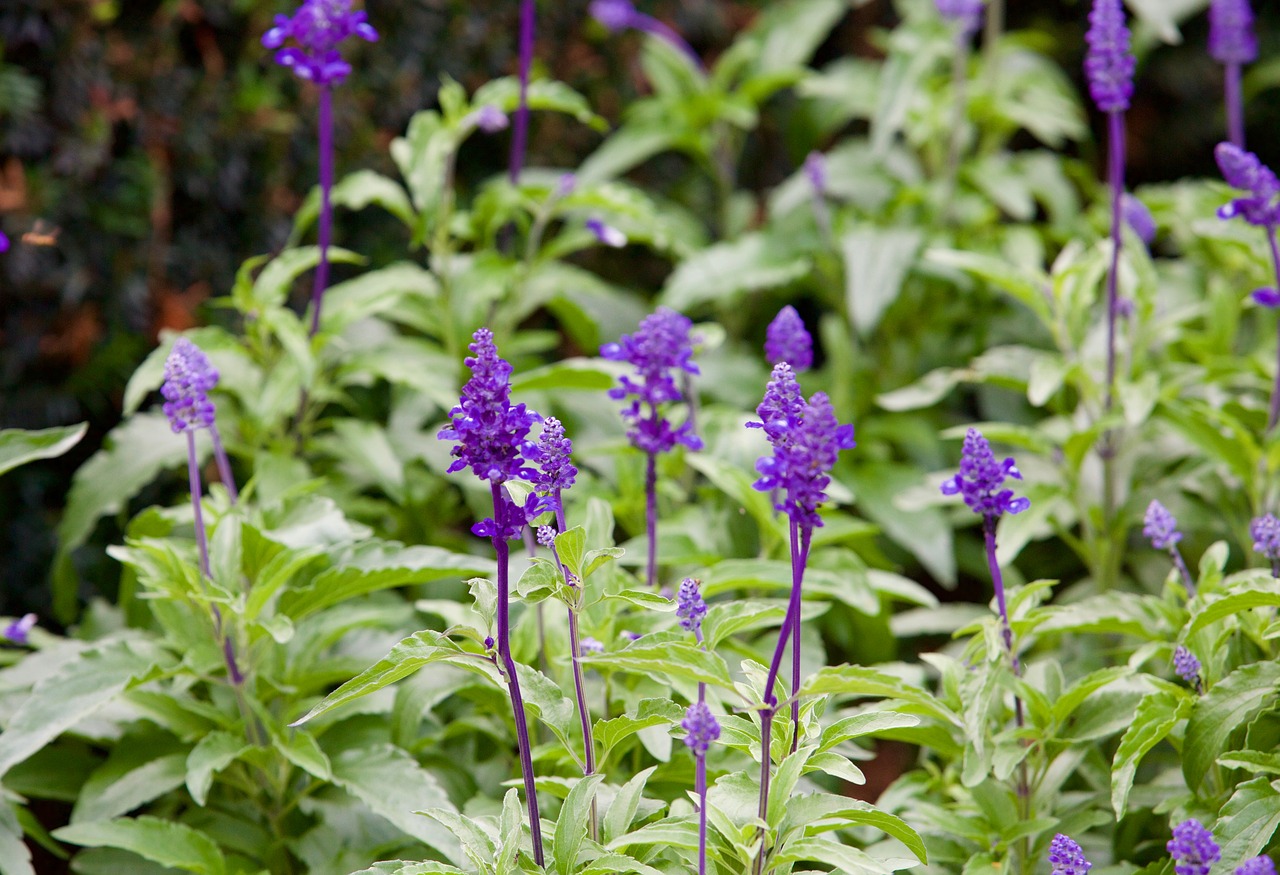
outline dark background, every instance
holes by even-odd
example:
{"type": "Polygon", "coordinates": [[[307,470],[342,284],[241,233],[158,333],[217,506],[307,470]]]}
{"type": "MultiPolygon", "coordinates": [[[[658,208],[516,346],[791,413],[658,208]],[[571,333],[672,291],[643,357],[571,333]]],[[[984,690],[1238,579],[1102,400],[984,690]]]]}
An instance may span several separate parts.
{"type": "MultiPolygon", "coordinates": [[[[283,246],[293,212],[316,178],[314,92],[277,67],[258,41],[275,13],[292,11],[288,3],[255,0],[0,0],[0,226],[16,243],[0,260],[0,427],[37,428],[89,420],[91,433],[69,457],[20,469],[0,480],[0,613],[44,612],[53,525],[73,472],[117,421],[123,384],[164,328],[181,330],[211,318],[203,302],[226,292],[242,259],[283,246]]],[[[471,88],[515,69],[518,0],[367,0],[366,8],[383,41],[351,51],[355,71],[336,96],[338,174],[365,166],[395,175],[385,148],[416,110],[431,105],[442,73],[471,88]]],[[[1130,125],[1129,175],[1135,184],[1212,173],[1211,146],[1220,136],[1220,69],[1204,52],[1207,25],[1202,15],[1184,28],[1184,44],[1160,47],[1142,62],[1130,125]]],[[[610,121],[644,84],[635,66],[637,35],[610,36],[586,17],[586,0],[542,4],[536,53],[544,72],[581,90],[610,121]]],[[[641,3],[637,5],[679,29],[705,58],[714,59],[752,19],[761,3],[694,0],[641,3]]],[[[1034,28],[1047,34],[1063,67],[1079,80],[1087,3],[1064,0],[1013,0],[1007,19],[1011,29],[1034,28]]],[[[743,183],[764,188],[790,172],[816,143],[801,141],[775,120],[753,141],[743,183]]],[[[870,31],[895,22],[890,2],[875,0],[851,12],[818,53],[817,64],[848,54],[874,55],[870,31]]],[[[598,143],[598,136],[579,126],[534,122],[531,163],[571,166],[598,143]]],[[[404,234],[372,213],[339,217],[339,240],[375,259],[404,252],[404,234]]],[[[1276,90],[1263,90],[1248,105],[1250,141],[1270,164],[1280,156],[1272,137],[1280,109],[1276,90]]],[[[483,178],[505,167],[506,134],[469,144],[463,180],[483,178]]],[[[1280,50],[1280,12],[1272,8],[1259,17],[1263,59],[1280,50]]],[[[662,179],[642,177],[640,182],[661,189],[662,179]]]]}

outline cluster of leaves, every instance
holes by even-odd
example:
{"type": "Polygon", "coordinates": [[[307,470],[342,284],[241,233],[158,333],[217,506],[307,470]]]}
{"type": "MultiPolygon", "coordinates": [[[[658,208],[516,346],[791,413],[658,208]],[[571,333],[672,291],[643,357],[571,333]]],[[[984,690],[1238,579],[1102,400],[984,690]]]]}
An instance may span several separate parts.
{"type": "MultiPolygon", "coordinates": [[[[1131,302],[1113,411],[1103,413],[1100,292],[1109,254],[1104,213],[1087,169],[1059,153],[1088,135],[1084,113],[1066,75],[1023,34],[1002,36],[957,67],[968,80],[956,127],[955,38],[925,0],[901,0],[901,25],[878,35],[884,62],[841,59],[814,70],[813,55],[847,10],[840,0],[789,0],[761,15],[708,70],[657,38],[644,41],[639,66],[650,87],[613,130],[565,83],[535,78],[527,97],[538,117],[607,134],[572,176],[545,167],[459,186],[481,108],[516,109],[517,81],[497,78],[471,91],[450,80],[390,145],[387,171],[357,170],[337,183],[334,204],[399,228],[407,252],[329,251],[351,276],[328,289],[318,335],[288,305],[293,287],[320,259],[308,240],[320,197],[303,200],[283,252],[249,258],[216,302],[233,326],[188,331],[219,368],[218,424],[245,485],[237,503],[218,485],[203,500],[212,574],[201,576],[189,500],[160,505],[188,451],[154,408],[168,341],[137,368],[124,394],[127,418],[77,474],[60,524],[54,604],[73,634],[30,633],[30,649],[0,649],[0,874],[31,875],[29,840],[81,873],[534,873],[504,679],[493,658],[494,564],[467,528],[486,513],[487,486],[444,476],[449,449],[435,437],[458,397],[463,351],[474,327],[488,324],[515,365],[513,394],[568,424],[580,472],[553,563],[532,554],[519,570],[513,647],[534,733],[531,754],[545,806],[548,868],[561,873],[687,873],[698,856],[692,759],[672,742],[701,684],[723,730],[710,755],[708,864],[716,873],[765,872],[1033,871],[1056,831],[1077,835],[1095,860],[1160,871],[1168,820],[1193,815],[1214,826],[1230,865],[1267,850],[1280,819],[1276,640],[1280,587],[1269,570],[1241,570],[1249,518],[1268,508],[1280,464],[1275,438],[1262,438],[1271,351],[1241,298],[1267,274],[1259,239],[1212,218],[1226,190],[1200,180],[1140,190],[1161,231],[1155,256],[1134,239],[1123,251],[1122,292],[1131,302]],[[804,377],[858,423],[859,450],[840,462],[805,580],[800,739],[782,719],[761,751],[762,686],[791,578],[786,529],[750,474],[764,441],[744,426],[768,378],[755,323],[784,300],[814,315],[821,368],[804,377]],[[600,222],[673,265],[657,301],[700,317],[697,426],[707,449],[664,457],[658,548],[667,581],[696,576],[710,604],[701,648],[675,624],[671,599],[643,588],[644,466],[603,394],[620,372],[593,352],[633,328],[650,305],[597,264],[600,222]],[[959,391],[989,439],[1017,448],[1032,509],[1001,521],[999,541],[1021,671],[1011,668],[995,616],[980,605],[940,604],[931,588],[981,579],[986,559],[938,495],[957,418],[936,408],[959,391]],[[830,139],[821,186],[800,170],[759,199],[738,187],[753,137],[783,93],[830,139]],[[1201,556],[1194,594],[1131,530],[1151,497],[1175,507],[1201,556]],[[124,520],[118,600],[82,605],[74,554],[105,517],[124,520]],[[873,805],[846,796],[880,739],[909,743],[919,758],[873,805]],[[597,773],[584,778],[565,611],[603,648],[584,658],[597,773]],[[642,165],[667,161],[684,176],[661,196],[622,177],[642,165]],[[1203,660],[1200,686],[1170,680],[1175,645],[1203,660]],[[775,764],[767,811],[757,812],[760,761],[775,764]],[[1100,445],[1116,470],[1114,496],[1100,487],[1100,445]],[[227,677],[228,647],[244,679],[227,677]]],[[[0,470],[65,451],[79,434],[0,433],[0,470]]]]}

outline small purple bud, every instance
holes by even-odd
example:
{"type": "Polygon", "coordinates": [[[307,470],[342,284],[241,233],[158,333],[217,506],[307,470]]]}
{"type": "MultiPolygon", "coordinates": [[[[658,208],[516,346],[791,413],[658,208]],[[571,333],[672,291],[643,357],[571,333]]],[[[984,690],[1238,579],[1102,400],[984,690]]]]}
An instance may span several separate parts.
{"type": "Polygon", "coordinates": [[[484,641],[484,645],[487,650],[491,650],[494,648],[495,644],[494,638],[491,636],[487,636],[484,641]]]}
{"type": "Polygon", "coordinates": [[[1178,531],[1176,518],[1172,514],[1164,505],[1157,500],[1153,500],[1149,505],[1144,517],[1143,535],[1151,541],[1153,547],[1158,550],[1172,549],[1182,538],[1182,534],[1178,531]]]}
{"type": "Polygon", "coordinates": [[[9,237],[4,232],[0,231],[0,253],[8,251],[11,245],[9,237]]]}
{"type": "Polygon", "coordinates": [[[612,248],[621,248],[627,245],[628,239],[624,233],[618,229],[608,225],[601,219],[593,217],[586,221],[586,227],[601,243],[612,248]]]}
{"type": "Polygon", "coordinates": [[[563,198],[569,196],[576,189],[577,183],[575,174],[571,173],[566,173],[561,175],[557,182],[556,188],[554,194],[555,198],[563,198]]]}
{"type": "Polygon", "coordinates": [[[1094,0],[1092,12],[1089,17],[1090,25],[1086,35],[1088,46],[1084,67],[1091,95],[1099,110],[1103,112],[1120,112],[1128,109],[1133,90],[1133,78],[1136,62],[1130,50],[1130,33],[1126,25],[1124,9],[1120,0],[1094,0]]]}
{"type": "Polygon", "coordinates": [[[548,493],[571,488],[575,483],[577,468],[571,464],[572,441],[567,437],[562,423],[556,417],[548,417],[544,422],[539,439],[529,453],[530,460],[536,463],[537,473],[534,481],[539,491],[548,493]]]}
{"type": "Polygon", "coordinates": [[[644,636],[640,633],[631,631],[623,631],[621,636],[633,642],[638,640],[644,636]]]}
{"type": "Polygon", "coordinates": [[[1270,513],[1252,520],[1250,530],[1253,541],[1253,550],[1272,562],[1280,561],[1280,519],[1270,513]]]}
{"type": "Polygon", "coordinates": [[[1013,490],[1002,488],[1008,476],[1021,481],[1022,477],[1013,458],[997,462],[987,440],[976,429],[970,428],[967,432],[962,451],[959,473],[942,484],[941,490],[944,495],[960,494],[970,509],[986,518],[994,519],[1006,513],[1013,514],[1021,513],[1030,507],[1030,500],[1024,497],[1015,498],[1013,490]]]}
{"type": "Polygon", "coordinates": [[[1272,287],[1262,287],[1253,291],[1250,296],[1254,302],[1263,307],[1272,308],[1280,307],[1280,291],[1272,287]]]}
{"type": "Polygon", "coordinates": [[[1173,656],[1173,662],[1175,673],[1187,683],[1198,688],[1200,684],[1201,663],[1188,648],[1179,644],[1175,649],[1173,656]]]}
{"type": "Polygon", "coordinates": [[[509,125],[509,118],[501,109],[493,105],[484,105],[473,111],[468,116],[465,122],[468,122],[486,134],[493,134],[506,129],[509,125]]]}
{"type": "Polygon", "coordinates": [[[962,32],[966,34],[971,34],[977,31],[981,23],[981,18],[983,10],[983,0],[935,0],[936,7],[942,18],[951,23],[959,25],[962,32]]]}
{"type": "Polygon", "coordinates": [[[1258,44],[1254,29],[1254,18],[1249,0],[1212,0],[1209,11],[1209,54],[1218,62],[1224,64],[1245,64],[1253,62],[1258,57],[1258,44]]]}
{"type": "Polygon", "coordinates": [[[1125,221],[1144,244],[1149,246],[1154,240],[1157,234],[1157,226],[1149,210],[1143,202],[1127,192],[1122,195],[1121,208],[1125,221]]]}
{"type": "Polygon", "coordinates": [[[0,632],[0,636],[11,643],[20,646],[27,646],[30,632],[35,626],[37,622],[37,616],[33,613],[29,613],[11,622],[0,632]]]}
{"type": "Polygon", "coordinates": [[[1225,219],[1240,217],[1250,224],[1262,227],[1274,227],[1280,223],[1280,207],[1276,202],[1280,192],[1280,180],[1255,154],[1224,141],[1215,148],[1215,157],[1227,185],[1249,192],[1248,196],[1237,198],[1217,210],[1219,217],[1225,219]]]}
{"type": "Polygon", "coordinates": [[[1049,849],[1048,860],[1052,867],[1051,871],[1052,875],[1086,875],[1092,865],[1085,857],[1080,845],[1069,837],[1063,834],[1057,834],[1052,841],[1049,849]]]}
{"type": "Polygon", "coordinates": [[[1240,866],[1235,869],[1234,875],[1276,875],[1276,869],[1274,863],[1269,856],[1259,856],[1246,861],[1240,866]]]}
{"type": "Polygon", "coordinates": [[[811,368],[813,362],[812,339],[797,311],[790,305],[785,305],[766,328],[765,356],[768,362],[773,365],[785,362],[797,373],[805,372],[811,368]]]}
{"type": "Polygon", "coordinates": [[[700,701],[690,706],[681,725],[686,732],[685,742],[694,755],[700,757],[705,756],[711,744],[719,739],[721,732],[720,725],[705,702],[700,701]]]}
{"type": "Polygon", "coordinates": [[[638,13],[628,0],[593,0],[588,7],[589,15],[611,32],[621,31],[632,27],[638,13]]]}
{"type": "Polygon", "coordinates": [[[811,151],[806,157],[804,164],[804,172],[815,193],[819,196],[824,196],[827,192],[828,182],[826,162],[826,156],[818,151],[811,151]]]}
{"type": "Polygon", "coordinates": [[[215,420],[215,407],[207,394],[218,384],[219,374],[199,347],[185,337],[179,337],[166,360],[161,393],[165,400],[162,410],[168,418],[173,432],[178,433],[213,427],[215,420]]]}
{"type": "Polygon", "coordinates": [[[553,527],[548,525],[538,526],[536,538],[539,544],[545,548],[549,549],[553,547],[557,533],[553,527]]]}
{"type": "Polygon", "coordinates": [[[585,654],[598,653],[603,653],[605,648],[603,644],[595,638],[587,636],[583,638],[580,643],[580,651],[585,654]]]}
{"type": "Polygon", "coordinates": [[[684,578],[680,586],[677,598],[678,605],[676,613],[681,627],[688,631],[692,631],[699,642],[702,638],[701,629],[702,621],[707,612],[707,606],[700,593],[699,582],[692,578],[684,578]]]}
{"type": "Polygon", "coordinates": [[[1175,872],[1179,875],[1209,875],[1212,865],[1220,859],[1221,852],[1210,831],[1203,826],[1199,821],[1192,819],[1175,826],[1172,831],[1172,838],[1167,844],[1167,850],[1175,861],[1175,872]]]}

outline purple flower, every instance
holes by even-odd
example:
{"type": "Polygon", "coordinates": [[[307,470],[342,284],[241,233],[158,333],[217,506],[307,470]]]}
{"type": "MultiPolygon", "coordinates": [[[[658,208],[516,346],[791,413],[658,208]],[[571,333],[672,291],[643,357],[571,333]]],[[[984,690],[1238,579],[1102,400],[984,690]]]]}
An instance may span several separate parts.
{"type": "Polygon", "coordinates": [[[1250,532],[1254,541],[1253,550],[1272,562],[1280,561],[1280,520],[1270,513],[1252,520],[1250,528],[1250,532]]]}
{"type": "Polygon", "coordinates": [[[1149,210],[1143,202],[1127,192],[1122,195],[1121,208],[1125,221],[1143,243],[1149,246],[1154,240],[1157,234],[1157,226],[1149,210]]]}
{"type": "Polygon", "coordinates": [[[338,50],[338,45],[354,35],[372,43],[378,40],[378,33],[366,20],[365,11],[352,11],[350,0],[305,0],[291,17],[276,15],[274,26],[261,37],[264,47],[276,50],[275,62],[292,69],[299,78],[324,86],[341,83],[352,70],[338,50]],[[291,39],[296,45],[282,48],[291,39]]]}
{"type": "Polygon", "coordinates": [[[983,8],[983,0],[934,0],[940,16],[951,23],[959,24],[963,33],[969,34],[977,31],[980,25],[983,8]]]}
{"type": "Polygon", "coordinates": [[[556,417],[548,417],[544,422],[538,442],[531,447],[528,453],[529,457],[536,465],[537,469],[534,481],[539,491],[549,493],[571,488],[575,482],[577,469],[571,462],[572,440],[567,437],[562,423],[556,417]]]}
{"type": "Polygon", "coordinates": [[[1185,682],[1198,688],[1200,684],[1201,663],[1188,648],[1179,644],[1175,649],[1173,656],[1173,662],[1175,673],[1185,682]]]}
{"type": "Polygon", "coordinates": [[[1276,202],[1280,192],[1280,181],[1272,170],[1263,164],[1256,155],[1230,143],[1222,142],[1215,149],[1215,157],[1226,182],[1231,186],[1249,192],[1248,196],[1235,199],[1218,210],[1219,217],[1225,219],[1240,217],[1250,224],[1262,227],[1274,227],[1280,223],[1280,206],[1276,202]]]}
{"type": "Polygon", "coordinates": [[[483,519],[472,526],[471,532],[480,537],[512,540],[522,537],[524,527],[534,525],[541,514],[559,509],[559,503],[554,496],[541,496],[535,493],[529,493],[523,505],[516,504],[503,488],[500,501],[496,509],[498,517],[483,519]]]}
{"type": "Polygon", "coordinates": [[[776,366],[763,400],[757,411],[763,422],[748,425],[763,428],[773,447],[773,454],[758,459],[756,469],[761,476],[753,485],[758,491],[775,493],[777,510],[787,513],[802,528],[820,527],[822,522],[816,510],[827,498],[825,491],[839,451],[855,447],[853,426],[838,423],[830,401],[824,393],[815,393],[807,403],[801,397],[791,369],[784,363],[776,366]]]}
{"type": "Polygon", "coordinates": [[[463,388],[460,404],[450,411],[451,423],[440,431],[439,439],[458,441],[451,453],[456,459],[447,470],[452,473],[468,467],[481,479],[497,484],[513,479],[536,479],[538,473],[528,465],[526,459],[535,450],[527,437],[532,425],[541,419],[537,413],[527,410],[523,403],[512,406],[510,400],[510,377],[513,366],[499,357],[490,329],[480,328],[474,334],[469,349],[474,355],[464,360],[473,376],[463,388]]]}
{"type": "Polygon", "coordinates": [[[0,231],[0,253],[8,251],[10,247],[10,239],[4,232],[0,231]]]}
{"type": "Polygon", "coordinates": [[[687,55],[700,68],[701,60],[695,51],[676,31],[649,15],[639,12],[629,0],[592,0],[588,8],[589,14],[609,31],[618,32],[630,29],[638,30],[660,38],[687,55]]]}
{"type": "Polygon", "coordinates": [[[553,548],[557,534],[556,530],[551,525],[542,525],[537,528],[536,538],[538,544],[548,549],[553,548]]]}
{"type": "Polygon", "coordinates": [[[828,185],[826,157],[823,153],[816,151],[811,151],[806,157],[803,168],[806,177],[817,195],[822,196],[826,194],[828,185]]]}
{"type": "Polygon", "coordinates": [[[1172,831],[1172,838],[1167,844],[1167,850],[1175,861],[1175,872],[1179,875],[1208,875],[1213,864],[1220,859],[1220,848],[1214,840],[1212,833],[1196,820],[1192,819],[1175,826],[1172,831]]]}
{"type": "Polygon", "coordinates": [[[670,451],[679,443],[693,450],[701,449],[702,441],[693,431],[690,421],[674,428],[661,412],[663,405],[683,401],[683,395],[672,372],[681,371],[690,374],[700,374],[693,360],[692,322],[680,313],[667,308],[660,308],[657,312],[646,317],[634,334],[623,336],[618,343],[606,344],[600,354],[608,360],[628,362],[636,368],[638,380],[626,375],[620,378],[620,386],[609,391],[610,398],[620,401],[632,396],[632,403],[621,412],[629,425],[628,436],[634,446],[643,451],[653,454],[670,451]]]}
{"type": "Polygon", "coordinates": [[[165,400],[162,410],[168,418],[173,432],[178,433],[213,427],[215,419],[215,408],[207,394],[217,385],[219,374],[199,347],[185,337],[179,337],[166,360],[161,393],[165,400]]]}
{"type": "Polygon", "coordinates": [[[685,743],[695,756],[702,757],[706,755],[710,745],[720,737],[721,732],[720,725],[704,701],[699,701],[689,707],[681,724],[686,733],[685,743]]]}
{"type": "Polygon", "coordinates": [[[1052,875],[1086,875],[1092,865],[1085,857],[1080,845],[1074,840],[1067,836],[1059,833],[1053,839],[1050,846],[1048,857],[1051,867],[1052,875]]]}
{"type": "Polygon", "coordinates": [[[605,649],[603,644],[595,638],[587,636],[583,638],[580,643],[580,651],[585,654],[598,653],[603,653],[605,649]]]}
{"type": "Polygon", "coordinates": [[[1130,34],[1125,22],[1125,16],[1121,0],[1095,0],[1089,18],[1090,26],[1086,35],[1088,46],[1084,67],[1089,84],[1090,94],[1101,112],[1120,112],[1128,109],[1133,90],[1133,78],[1136,62],[1130,50],[1130,34]]]}
{"type": "Polygon", "coordinates": [[[1014,498],[1013,490],[1001,488],[1008,476],[1021,481],[1022,477],[1013,458],[1007,458],[1002,462],[997,462],[987,440],[977,429],[969,428],[963,446],[959,473],[942,484],[941,490],[944,495],[960,494],[970,509],[988,519],[994,519],[1006,513],[1015,514],[1025,511],[1030,507],[1030,500],[1024,497],[1014,498]]]}
{"type": "Polygon", "coordinates": [[[593,217],[586,221],[586,227],[596,238],[599,242],[612,248],[623,248],[628,242],[626,235],[618,229],[606,224],[603,220],[593,217]]]}
{"type": "Polygon", "coordinates": [[[621,636],[633,642],[638,640],[643,637],[642,633],[637,633],[633,631],[622,631],[621,636]]]}
{"type": "Polygon", "coordinates": [[[1151,541],[1153,547],[1158,550],[1170,549],[1182,539],[1183,535],[1178,531],[1176,518],[1172,514],[1159,500],[1153,500],[1149,505],[1144,517],[1143,535],[1151,541]]]}
{"type": "Polygon", "coordinates": [[[486,104],[472,111],[464,122],[472,124],[486,134],[493,134],[506,129],[509,125],[508,116],[498,107],[490,104],[486,104]]]}
{"type": "Polygon", "coordinates": [[[774,365],[785,362],[797,373],[809,370],[813,362],[812,339],[797,311],[790,305],[785,305],[768,326],[766,332],[765,355],[770,364],[774,365]]]}
{"type": "Polygon", "coordinates": [[[1269,856],[1258,856],[1247,861],[1235,869],[1234,875],[1276,875],[1276,869],[1274,863],[1269,856]]]}
{"type": "Polygon", "coordinates": [[[29,613],[11,622],[0,632],[0,637],[15,645],[24,646],[28,644],[29,633],[35,626],[37,622],[37,616],[33,613],[29,613]]]}
{"type": "Polygon", "coordinates": [[[696,638],[700,643],[702,638],[701,629],[702,621],[707,612],[707,606],[700,593],[699,582],[692,578],[684,578],[680,586],[677,598],[678,604],[676,614],[679,619],[679,625],[687,631],[693,632],[696,638]]]}
{"type": "Polygon", "coordinates": [[[1254,19],[1249,0],[1212,0],[1209,11],[1210,28],[1208,45],[1210,55],[1218,62],[1224,64],[1245,64],[1256,60],[1258,53],[1257,39],[1254,30],[1254,19]]]}

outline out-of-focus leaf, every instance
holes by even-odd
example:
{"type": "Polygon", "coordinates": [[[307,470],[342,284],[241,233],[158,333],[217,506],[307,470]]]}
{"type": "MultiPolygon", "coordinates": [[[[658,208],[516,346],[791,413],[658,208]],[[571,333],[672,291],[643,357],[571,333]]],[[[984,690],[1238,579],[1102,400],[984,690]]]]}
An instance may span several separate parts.
{"type": "Polygon", "coordinates": [[[32,461],[53,458],[63,455],[78,443],[87,431],[87,422],[72,426],[65,426],[33,431],[18,429],[0,430],[0,475],[14,468],[32,461]]]}

